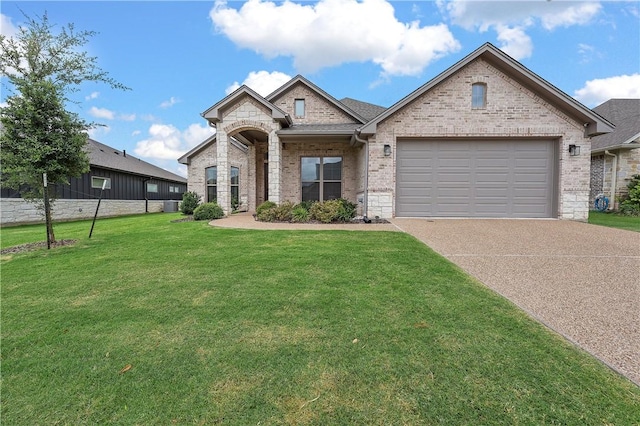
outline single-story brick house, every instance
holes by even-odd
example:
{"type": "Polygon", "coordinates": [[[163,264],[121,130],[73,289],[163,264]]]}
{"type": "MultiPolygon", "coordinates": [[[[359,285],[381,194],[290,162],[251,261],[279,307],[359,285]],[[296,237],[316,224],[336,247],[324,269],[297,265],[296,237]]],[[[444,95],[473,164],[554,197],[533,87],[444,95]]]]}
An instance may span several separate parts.
{"type": "Polygon", "coordinates": [[[371,217],[454,217],[559,218],[585,221],[588,215],[591,137],[613,131],[611,123],[558,89],[492,45],[487,43],[389,108],[385,108],[347,98],[339,101],[302,76],[297,76],[266,97],[261,96],[246,86],[241,87],[206,110],[202,115],[217,130],[216,134],[180,158],[180,162],[188,166],[189,189],[198,192],[207,200],[215,200],[229,213],[234,196],[250,212],[267,199],[279,203],[286,201],[325,200],[340,197],[359,203],[360,214],[371,217]]]}
{"type": "MultiPolygon", "coordinates": [[[[183,177],[151,164],[129,154],[88,138],[86,148],[90,164],[90,171],[77,178],[71,178],[68,185],[56,185],[56,199],[53,210],[53,220],[72,220],[92,218],[95,213],[98,198],[102,196],[99,213],[100,217],[164,211],[166,205],[170,205],[172,209],[176,207],[187,187],[187,180],[183,177]],[[102,186],[106,182],[106,189],[101,193],[102,186]]],[[[44,220],[41,212],[37,210],[35,205],[22,199],[18,190],[2,187],[1,192],[0,224],[5,225],[40,222],[44,220]]]]}
{"type": "Polygon", "coordinates": [[[640,99],[611,99],[596,107],[594,111],[615,125],[615,131],[592,138],[591,161],[591,188],[590,205],[592,206],[596,196],[601,193],[605,194],[610,200],[609,209],[614,209],[618,207],[619,198],[628,192],[627,186],[632,176],[640,174],[640,99]]]}

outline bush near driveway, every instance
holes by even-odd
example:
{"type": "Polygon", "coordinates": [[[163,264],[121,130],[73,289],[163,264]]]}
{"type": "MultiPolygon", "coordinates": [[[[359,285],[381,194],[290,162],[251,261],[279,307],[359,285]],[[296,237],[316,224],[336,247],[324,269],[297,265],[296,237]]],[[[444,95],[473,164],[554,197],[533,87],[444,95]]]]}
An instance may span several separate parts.
{"type": "Polygon", "coordinates": [[[310,202],[306,201],[295,205],[291,201],[286,201],[280,205],[268,201],[260,205],[256,210],[256,219],[267,222],[291,222],[302,223],[312,221],[316,221],[324,223],[344,222],[348,222],[355,218],[356,214],[356,204],[350,202],[344,199],[337,199],[321,202],[310,202]]]}

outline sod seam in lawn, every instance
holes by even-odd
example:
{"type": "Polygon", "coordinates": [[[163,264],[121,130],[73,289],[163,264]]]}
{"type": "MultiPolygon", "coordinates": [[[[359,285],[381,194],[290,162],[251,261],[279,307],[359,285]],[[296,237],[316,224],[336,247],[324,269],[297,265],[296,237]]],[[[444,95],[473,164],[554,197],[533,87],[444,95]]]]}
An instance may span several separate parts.
{"type": "MultiPolygon", "coordinates": [[[[217,229],[198,222],[170,223],[179,215],[161,214],[98,221],[92,240],[87,239],[89,221],[57,225],[57,238],[79,238],[77,245],[3,257],[1,299],[2,421],[6,424],[85,424],[108,423],[139,424],[557,424],[632,424],[640,418],[640,392],[637,387],[547,329],[411,237],[400,233],[325,231],[256,231],[217,229]]],[[[32,236],[39,240],[37,227],[3,228],[2,239],[20,243],[32,236]]]]}

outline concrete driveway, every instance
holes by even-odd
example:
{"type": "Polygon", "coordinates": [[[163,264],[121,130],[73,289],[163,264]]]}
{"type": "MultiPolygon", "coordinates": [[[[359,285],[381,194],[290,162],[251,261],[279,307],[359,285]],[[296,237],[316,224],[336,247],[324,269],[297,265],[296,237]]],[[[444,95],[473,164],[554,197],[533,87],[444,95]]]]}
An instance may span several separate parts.
{"type": "Polygon", "coordinates": [[[533,317],[572,341],[636,383],[640,385],[640,233],[569,221],[553,220],[506,220],[392,219],[396,226],[419,239],[492,289],[510,300],[533,317]]]}

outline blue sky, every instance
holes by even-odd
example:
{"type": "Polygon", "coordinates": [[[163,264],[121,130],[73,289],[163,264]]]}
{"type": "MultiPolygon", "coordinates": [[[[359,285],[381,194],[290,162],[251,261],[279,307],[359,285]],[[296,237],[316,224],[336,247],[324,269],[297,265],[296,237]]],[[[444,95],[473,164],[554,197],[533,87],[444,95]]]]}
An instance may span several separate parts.
{"type": "MultiPolygon", "coordinates": [[[[24,21],[23,12],[30,16],[48,14],[50,22],[62,26],[73,22],[77,29],[98,31],[85,48],[111,76],[133,90],[121,92],[99,84],[86,84],[72,97],[81,104],[69,107],[85,119],[106,125],[90,131],[92,138],[184,176],[187,170],[175,160],[213,132],[199,114],[239,85],[246,84],[265,96],[298,73],[303,75],[338,99],[349,97],[388,107],[486,42],[492,42],[546,80],[591,108],[612,97],[640,97],[640,2],[538,0],[534,1],[482,1],[460,0],[443,1],[328,0],[297,2],[255,0],[247,1],[153,1],[68,2],[2,1],[0,28],[3,35],[11,36],[24,21]]],[[[9,93],[3,84],[1,103],[9,93]]]]}

